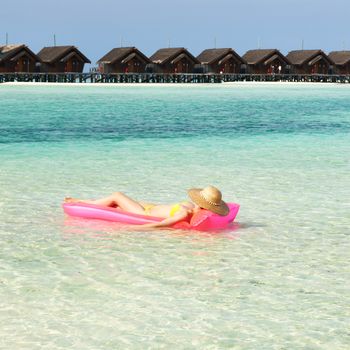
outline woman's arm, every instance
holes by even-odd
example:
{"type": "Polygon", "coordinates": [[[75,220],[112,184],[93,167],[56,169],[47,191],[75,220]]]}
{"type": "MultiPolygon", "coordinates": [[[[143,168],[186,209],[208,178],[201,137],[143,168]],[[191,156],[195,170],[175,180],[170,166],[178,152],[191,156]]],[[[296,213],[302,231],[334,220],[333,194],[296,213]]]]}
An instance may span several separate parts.
{"type": "Polygon", "coordinates": [[[168,227],[178,222],[183,220],[188,216],[188,212],[185,210],[180,210],[180,211],[176,213],[173,217],[167,218],[159,222],[140,225],[142,227],[156,228],[159,227],[168,227]]]}

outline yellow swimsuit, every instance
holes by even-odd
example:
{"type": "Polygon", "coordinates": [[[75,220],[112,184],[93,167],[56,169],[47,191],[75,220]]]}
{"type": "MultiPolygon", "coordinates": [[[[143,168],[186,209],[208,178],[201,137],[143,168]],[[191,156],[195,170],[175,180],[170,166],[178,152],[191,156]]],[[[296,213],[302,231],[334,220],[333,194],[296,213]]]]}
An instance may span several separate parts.
{"type": "Polygon", "coordinates": [[[171,207],[170,212],[170,217],[173,217],[177,212],[181,210],[184,205],[185,204],[188,202],[181,202],[176,204],[175,204],[171,207]]]}
{"type": "MultiPolygon", "coordinates": [[[[172,217],[179,211],[181,210],[183,206],[186,202],[182,202],[175,204],[171,207],[170,211],[169,216],[172,217]]],[[[147,204],[145,205],[144,206],[144,214],[146,215],[150,215],[150,213],[151,209],[156,205],[154,204],[147,204]]]]}

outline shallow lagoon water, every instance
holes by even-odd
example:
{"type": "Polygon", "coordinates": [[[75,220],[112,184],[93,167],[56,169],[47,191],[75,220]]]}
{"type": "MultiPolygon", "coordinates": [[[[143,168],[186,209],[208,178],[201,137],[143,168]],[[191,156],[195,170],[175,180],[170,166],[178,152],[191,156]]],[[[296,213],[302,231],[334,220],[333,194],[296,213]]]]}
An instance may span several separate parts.
{"type": "Polygon", "coordinates": [[[348,349],[350,345],[349,321],[350,195],[350,87],[343,85],[309,85],[227,84],[229,85],[177,86],[48,87],[0,86],[0,347],[23,349],[43,348],[54,349],[168,348],[243,349],[348,349]],[[130,231],[115,224],[81,220],[64,217],[59,203],[65,195],[95,199],[118,189],[144,201],[175,202],[185,198],[187,187],[205,186],[209,182],[222,189],[226,200],[240,202],[241,208],[235,229],[217,234],[207,234],[174,230],[130,231]]]}

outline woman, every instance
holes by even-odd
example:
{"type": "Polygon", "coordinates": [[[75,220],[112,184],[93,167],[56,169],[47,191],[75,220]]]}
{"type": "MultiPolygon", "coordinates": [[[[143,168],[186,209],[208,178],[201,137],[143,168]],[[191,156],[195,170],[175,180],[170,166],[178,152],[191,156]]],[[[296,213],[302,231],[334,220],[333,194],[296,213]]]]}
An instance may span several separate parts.
{"type": "Polygon", "coordinates": [[[96,200],[81,200],[68,197],[64,200],[67,202],[80,202],[105,206],[112,207],[118,207],[128,212],[136,214],[147,215],[162,218],[164,219],[160,222],[144,224],[143,227],[167,227],[173,225],[178,222],[186,219],[202,208],[223,216],[227,215],[229,211],[227,204],[223,201],[221,192],[215,186],[208,186],[202,189],[195,188],[188,190],[188,194],[192,201],[186,201],[171,205],[153,204],[135,201],[121,192],[116,192],[107,197],[96,200]]]}

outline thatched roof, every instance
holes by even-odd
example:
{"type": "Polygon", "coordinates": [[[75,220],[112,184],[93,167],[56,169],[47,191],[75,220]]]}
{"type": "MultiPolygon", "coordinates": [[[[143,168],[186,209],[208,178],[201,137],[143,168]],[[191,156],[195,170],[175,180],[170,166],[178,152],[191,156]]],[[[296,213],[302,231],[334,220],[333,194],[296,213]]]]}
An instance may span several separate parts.
{"type": "Polygon", "coordinates": [[[350,62],[350,51],[333,51],[329,53],[328,57],[337,65],[344,65],[350,62]]]}
{"type": "Polygon", "coordinates": [[[97,61],[97,63],[101,63],[112,64],[118,61],[125,61],[121,63],[125,63],[130,59],[131,59],[137,55],[142,58],[145,62],[145,63],[149,63],[150,61],[147,56],[146,56],[140,51],[135,47],[122,47],[118,48],[114,48],[111,50],[105,55],[97,61]]]}
{"type": "Polygon", "coordinates": [[[173,59],[182,54],[184,54],[188,56],[195,63],[199,63],[197,59],[186,49],[182,47],[183,48],[166,48],[160,49],[153,54],[150,58],[150,60],[154,63],[161,64],[161,65],[173,60],[173,59]]]}
{"type": "Polygon", "coordinates": [[[218,49],[207,49],[203,51],[197,56],[197,60],[202,64],[211,64],[215,62],[216,61],[222,60],[229,55],[233,56],[236,60],[242,62],[240,63],[245,63],[243,59],[231,48],[222,48],[218,49]]]}
{"type": "Polygon", "coordinates": [[[14,57],[19,55],[22,50],[24,50],[30,55],[36,59],[39,60],[38,58],[26,45],[22,44],[12,44],[8,45],[0,46],[0,62],[6,60],[16,58],[14,57]]]}
{"type": "Polygon", "coordinates": [[[279,57],[284,60],[288,65],[289,63],[288,59],[278,50],[276,49],[257,49],[255,50],[250,50],[245,53],[242,57],[249,65],[256,65],[271,59],[273,57],[274,59],[278,57],[279,57]]]}
{"type": "Polygon", "coordinates": [[[313,64],[317,61],[323,58],[329,62],[329,64],[333,64],[332,60],[328,58],[328,56],[321,50],[293,50],[295,51],[290,51],[286,56],[291,63],[291,64],[296,65],[301,65],[306,63],[309,62],[309,64],[313,64]]]}
{"type": "Polygon", "coordinates": [[[72,52],[77,54],[81,59],[83,61],[86,63],[91,63],[91,61],[78,50],[77,47],[73,46],[54,46],[52,47],[45,47],[37,54],[40,59],[42,62],[51,64],[56,62],[59,61],[65,61],[67,60],[67,56],[70,55],[71,57],[72,52]]]}

